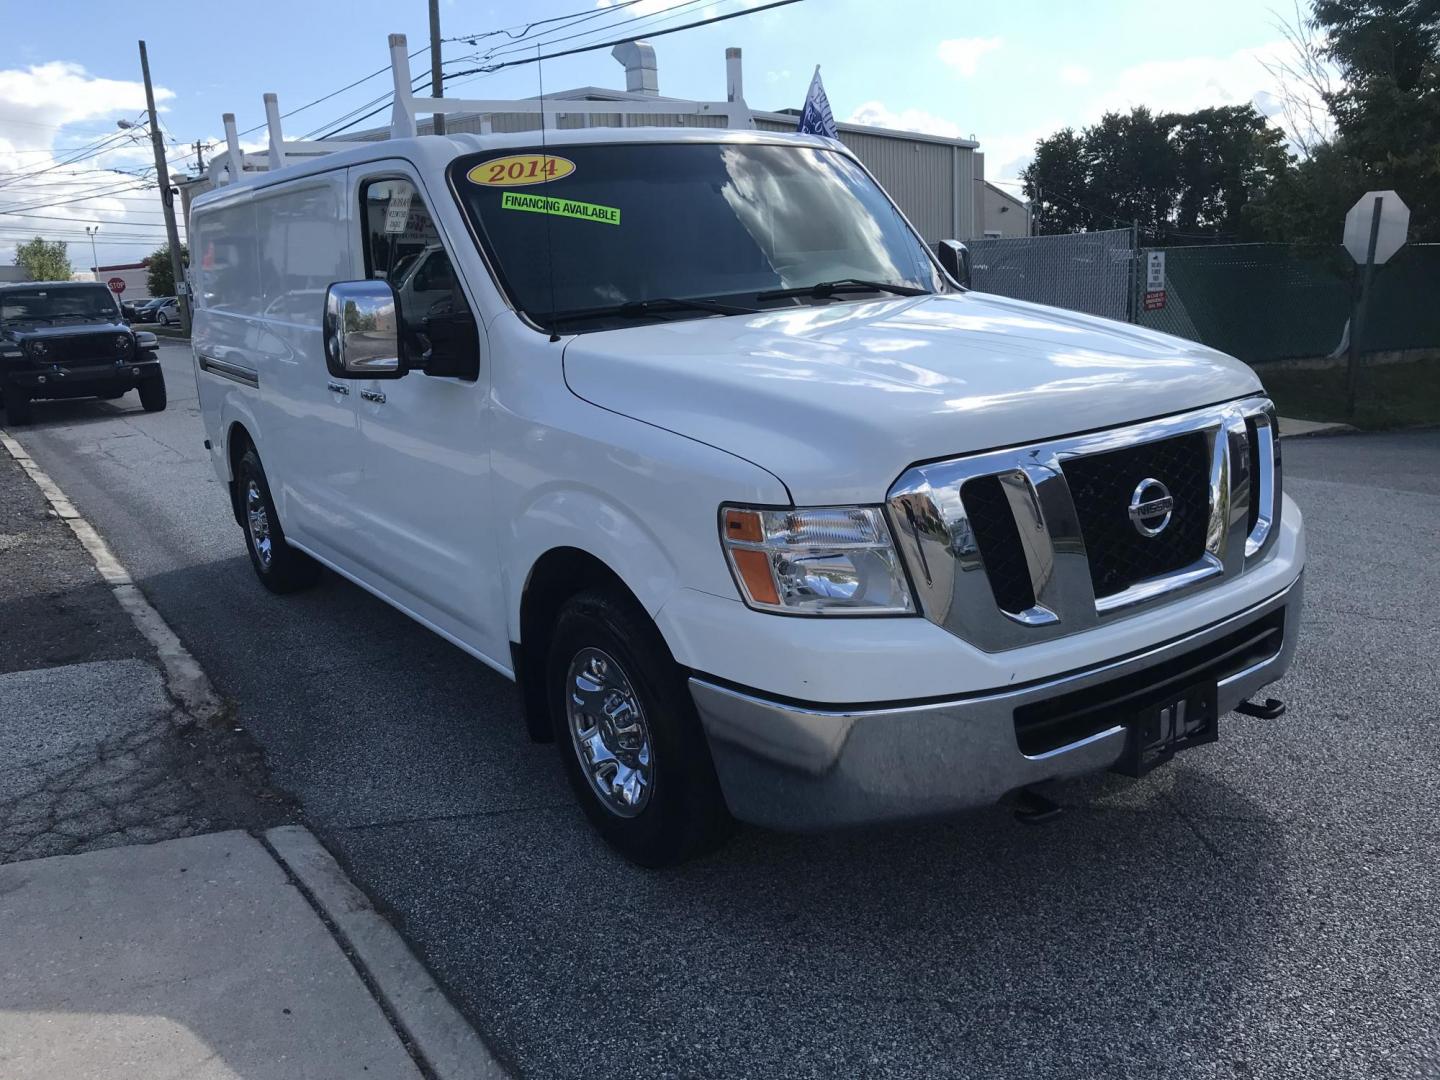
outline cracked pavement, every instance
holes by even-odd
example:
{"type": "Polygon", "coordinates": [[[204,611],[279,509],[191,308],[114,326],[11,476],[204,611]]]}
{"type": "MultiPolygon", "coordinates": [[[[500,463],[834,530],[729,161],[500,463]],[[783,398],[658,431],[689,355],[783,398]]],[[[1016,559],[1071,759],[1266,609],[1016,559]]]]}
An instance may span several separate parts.
{"type": "Polygon", "coordinates": [[[152,652],[99,576],[88,553],[11,456],[0,451],[0,863],[161,840],[239,826],[261,828],[291,820],[294,806],[266,782],[263,758],[255,744],[224,715],[204,725],[193,720],[170,698],[152,652]]]}

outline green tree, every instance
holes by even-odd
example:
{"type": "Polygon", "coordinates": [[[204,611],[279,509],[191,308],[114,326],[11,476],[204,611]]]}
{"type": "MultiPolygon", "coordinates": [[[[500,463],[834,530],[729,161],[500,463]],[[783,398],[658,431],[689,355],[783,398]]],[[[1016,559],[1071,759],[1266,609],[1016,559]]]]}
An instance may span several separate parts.
{"type": "Polygon", "coordinates": [[[1143,236],[1150,240],[1218,238],[1247,239],[1260,234],[1253,207],[1266,199],[1291,168],[1283,139],[1251,105],[1203,109],[1189,114],[1154,114],[1142,107],[1125,114],[1111,113],[1078,134],[1068,128],[1038,142],[1034,158],[1023,174],[1026,194],[1039,206],[1040,232],[1055,233],[1119,227],[1137,223],[1143,236]]]}
{"type": "MultiPolygon", "coordinates": [[[[150,295],[156,297],[176,296],[175,283],[169,245],[167,244],[157,249],[144,260],[147,271],[147,284],[150,295]]],[[[188,247],[182,244],[180,250],[182,266],[188,264],[188,247]]]]}
{"type": "Polygon", "coordinates": [[[1136,222],[1145,234],[1161,233],[1169,222],[1179,193],[1178,160],[1169,136],[1174,118],[1155,115],[1142,106],[1128,114],[1108,113],[1084,132],[1084,149],[1087,172],[1087,197],[1101,218],[1100,227],[1112,227],[1136,222]]]}
{"type": "Polygon", "coordinates": [[[1248,105],[1209,108],[1168,117],[1171,127],[1169,138],[1175,152],[1177,195],[1173,227],[1178,232],[1252,239],[1261,232],[1253,217],[1259,204],[1286,178],[1292,163],[1281,131],[1269,125],[1254,108],[1248,105]]]}
{"type": "MultiPolygon", "coordinates": [[[[1440,241],[1440,0],[1315,0],[1312,10],[1313,25],[1326,38],[1325,54],[1339,69],[1344,81],[1326,99],[1336,126],[1338,145],[1357,168],[1354,177],[1362,186],[1351,193],[1350,203],[1367,189],[1395,189],[1412,210],[1410,240],[1421,242],[1440,241]]],[[[1330,232],[1338,239],[1341,222],[1335,219],[1330,232]]]]}
{"type": "Polygon", "coordinates": [[[70,281],[73,272],[68,256],[66,243],[59,241],[47,241],[37,236],[30,241],[16,246],[15,253],[17,264],[24,269],[28,279],[35,281],[70,281]]]}
{"type": "Polygon", "coordinates": [[[1093,227],[1091,214],[1085,207],[1086,173],[1083,140],[1073,129],[1067,128],[1038,142],[1031,162],[1021,173],[1025,194],[1032,204],[1033,217],[1041,234],[1058,234],[1085,231],[1093,227]]]}

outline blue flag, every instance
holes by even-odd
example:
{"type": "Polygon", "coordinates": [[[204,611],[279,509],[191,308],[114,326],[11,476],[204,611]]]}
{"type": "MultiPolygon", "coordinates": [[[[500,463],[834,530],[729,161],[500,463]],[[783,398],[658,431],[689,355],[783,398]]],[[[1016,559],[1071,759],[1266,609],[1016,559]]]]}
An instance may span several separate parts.
{"type": "Polygon", "coordinates": [[[832,111],[821,80],[820,69],[817,64],[807,96],[797,130],[803,134],[814,134],[835,138],[839,138],[832,111]]]}

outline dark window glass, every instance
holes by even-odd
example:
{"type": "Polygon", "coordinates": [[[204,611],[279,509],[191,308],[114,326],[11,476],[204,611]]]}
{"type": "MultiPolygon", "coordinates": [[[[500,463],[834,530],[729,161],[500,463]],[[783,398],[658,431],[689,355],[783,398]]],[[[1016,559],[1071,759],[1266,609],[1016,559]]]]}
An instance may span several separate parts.
{"type": "MultiPolygon", "coordinates": [[[[930,256],[882,191],[844,154],[812,147],[697,143],[552,147],[540,160],[558,159],[549,181],[514,183],[532,180],[525,166],[540,148],[496,150],[459,159],[452,167],[452,181],[516,304],[543,325],[549,317],[640,300],[664,298],[721,299],[749,307],[759,292],[854,277],[941,292],[945,286],[930,256]]],[[[566,329],[590,328],[572,321],[566,329]]]]}
{"type": "Polygon", "coordinates": [[[403,322],[408,333],[422,333],[426,317],[470,310],[451,267],[449,257],[421,195],[408,179],[386,179],[367,183],[362,192],[365,225],[366,271],[370,278],[390,281],[399,298],[403,322]]]}
{"type": "Polygon", "coordinates": [[[470,372],[478,346],[476,328],[466,299],[427,206],[414,184],[404,178],[369,181],[361,188],[366,276],[390,282],[399,302],[402,332],[410,355],[427,367],[446,374],[465,372],[461,377],[474,378],[470,372]]]}
{"type": "Polygon", "coordinates": [[[112,320],[118,318],[117,302],[107,286],[61,286],[45,289],[23,290],[8,290],[0,294],[0,319],[55,319],[69,316],[112,320]]]}

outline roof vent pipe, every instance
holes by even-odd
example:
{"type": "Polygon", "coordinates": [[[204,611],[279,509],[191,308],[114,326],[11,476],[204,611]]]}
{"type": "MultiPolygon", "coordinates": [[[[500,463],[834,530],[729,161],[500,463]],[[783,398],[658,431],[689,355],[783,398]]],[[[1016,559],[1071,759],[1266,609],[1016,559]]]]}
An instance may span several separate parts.
{"type": "Polygon", "coordinates": [[[626,68],[626,91],[631,92],[658,95],[658,72],[653,46],[643,41],[621,43],[612,49],[612,56],[626,68]]]}

